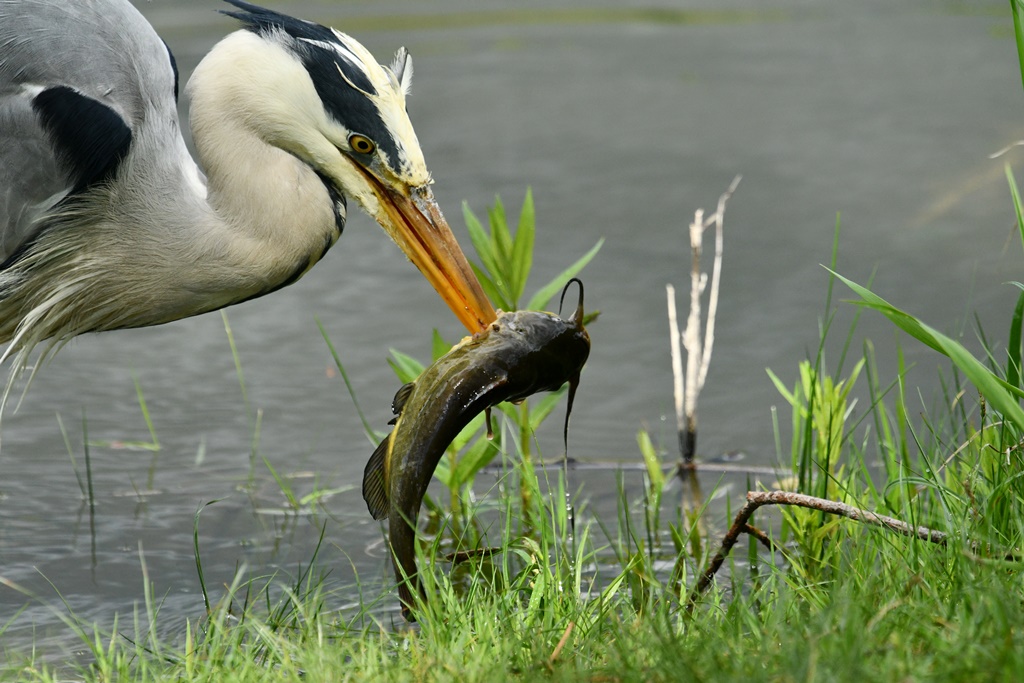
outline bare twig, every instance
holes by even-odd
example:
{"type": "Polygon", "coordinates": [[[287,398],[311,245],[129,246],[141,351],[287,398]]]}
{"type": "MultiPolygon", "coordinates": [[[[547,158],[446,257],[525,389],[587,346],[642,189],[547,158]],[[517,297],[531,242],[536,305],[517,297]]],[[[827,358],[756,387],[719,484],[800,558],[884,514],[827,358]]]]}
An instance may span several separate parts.
{"type": "Polygon", "coordinates": [[[914,527],[900,520],[853,507],[839,502],[786,491],[748,491],[746,503],[737,514],[732,525],[723,538],[721,546],[704,571],[687,599],[685,611],[691,613],[701,595],[710,587],[714,576],[737,541],[740,534],[747,530],[749,519],[758,508],[765,505],[789,505],[807,508],[841,516],[870,525],[882,527],[899,534],[946,546],[948,537],[945,533],[922,526],[914,527]]]}
{"type": "Polygon", "coordinates": [[[680,335],[675,302],[675,291],[672,285],[667,285],[668,302],[675,403],[680,449],[684,462],[690,462],[695,457],[697,428],[696,405],[708,372],[714,340],[715,320],[717,311],[723,247],[724,208],[741,180],[738,175],[720,198],[715,212],[705,220],[704,209],[697,209],[689,226],[689,235],[691,252],[690,291],[690,306],[685,328],[680,335]],[[711,226],[715,226],[715,252],[710,283],[706,274],[701,271],[704,231],[711,226]],[[702,308],[700,302],[706,288],[708,292],[708,310],[703,337],[701,333],[702,308]],[[684,374],[681,357],[680,340],[687,353],[686,369],[684,374]]]}
{"type": "Polygon", "coordinates": [[[684,410],[686,421],[686,433],[683,459],[687,462],[694,458],[697,426],[696,406],[701,388],[699,369],[703,355],[700,331],[701,323],[701,300],[707,281],[707,275],[701,272],[700,262],[703,253],[704,209],[697,209],[689,228],[691,260],[690,306],[686,326],[683,332],[682,343],[687,355],[684,401],[684,410]]]}
{"type": "Polygon", "coordinates": [[[554,664],[554,663],[558,658],[569,638],[573,630],[575,625],[574,621],[570,621],[567,626],[555,648],[549,658],[548,662],[549,666],[554,664]]]}
{"type": "Polygon", "coordinates": [[[782,551],[762,529],[746,523],[743,528],[743,532],[751,536],[759,542],[770,551],[782,551]]]}
{"type": "Polygon", "coordinates": [[[715,323],[717,312],[720,276],[724,241],[724,213],[726,204],[738,186],[742,176],[737,175],[725,192],[720,196],[716,212],[712,216],[709,224],[715,225],[715,254],[708,303],[708,313],[705,334],[705,338],[698,385],[702,388],[705,380],[710,363],[711,351],[713,347],[715,323]]]}
{"type": "Polygon", "coordinates": [[[686,428],[683,403],[684,391],[684,377],[681,354],[681,336],[678,323],[674,285],[666,284],[668,313],[670,328],[670,349],[674,382],[674,404],[677,422],[677,432],[679,440],[680,455],[686,453],[686,428]]]}

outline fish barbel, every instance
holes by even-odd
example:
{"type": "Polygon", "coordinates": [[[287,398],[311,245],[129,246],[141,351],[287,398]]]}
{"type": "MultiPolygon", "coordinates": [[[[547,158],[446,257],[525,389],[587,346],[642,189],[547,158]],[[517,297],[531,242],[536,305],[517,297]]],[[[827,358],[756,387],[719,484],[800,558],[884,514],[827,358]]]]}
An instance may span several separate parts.
{"type": "Polygon", "coordinates": [[[362,494],[374,519],[389,519],[389,538],[403,616],[412,621],[413,590],[422,590],[416,577],[415,532],[419,509],[431,478],[448,445],[477,414],[503,401],[519,401],[535,393],[557,390],[568,381],[570,385],[565,430],[581,371],[590,351],[590,338],[583,324],[583,284],[574,278],[580,289],[579,305],[567,321],[552,313],[533,311],[502,312],[486,330],[464,339],[426,369],[415,382],[403,386],[393,399],[394,429],[375,450],[365,468],[362,494]]]}

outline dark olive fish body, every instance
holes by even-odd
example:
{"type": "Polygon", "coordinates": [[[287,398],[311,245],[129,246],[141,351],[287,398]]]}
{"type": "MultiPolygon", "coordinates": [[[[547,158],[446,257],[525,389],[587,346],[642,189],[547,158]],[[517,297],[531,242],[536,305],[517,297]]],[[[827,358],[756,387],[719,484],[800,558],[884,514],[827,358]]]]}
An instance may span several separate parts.
{"type": "Polygon", "coordinates": [[[415,533],[418,512],[430,480],[448,445],[477,414],[501,402],[520,400],[538,392],[553,391],[570,381],[569,411],[581,370],[590,352],[590,339],[582,323],[582,291],[578,309],[568,321],[549,313],[530,311],[502,312],[486,331],[465,339],[424,371],[414,383],[401,387],[392,405],[397,416],[394,429],[370,457],[364,475],[363,496],[374,519],[389,518],[389,535],[403,613],[410,620],[413,603],[412,586],[416,586],[415,533]]]}

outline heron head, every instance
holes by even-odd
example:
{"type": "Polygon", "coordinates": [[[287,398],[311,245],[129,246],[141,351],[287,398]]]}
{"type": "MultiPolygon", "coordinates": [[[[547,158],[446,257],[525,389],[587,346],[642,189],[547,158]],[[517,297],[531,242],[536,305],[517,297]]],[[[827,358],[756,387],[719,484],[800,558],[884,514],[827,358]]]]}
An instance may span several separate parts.
{"type": "Polygon", "coordinates": [[[235,77],[229,87],[244,90],[237,99],[245,103],[247,123],[268,143],[289,152],[313,168],[324,182],[357,201],[384,229],[422,273],[469,330],[480,331],[497,317],[437,204],[429,187],[433,182],[405,105],[413,71],[411,55],[402,47],[389,67],[380,64],[365,47],[353,38],[334,29],[273,12],[239,0],[225,0],[240,10],[225,13],[242,21],[245,29],[222,41],[235,77]]]}

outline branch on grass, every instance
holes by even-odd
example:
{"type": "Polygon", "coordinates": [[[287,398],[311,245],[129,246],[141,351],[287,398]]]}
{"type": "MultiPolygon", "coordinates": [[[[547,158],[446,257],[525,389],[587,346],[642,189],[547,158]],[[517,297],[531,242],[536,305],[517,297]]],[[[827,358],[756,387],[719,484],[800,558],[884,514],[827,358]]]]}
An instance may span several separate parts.
{"type": "Polygon", "coordinates": [[[749,519],[758,508],[765,505],[789,505],[802,507],[840,516],[874,526],[885,528],[896,533],[945,546],[949,536],[945,533],[921,526],[914,527],[898,519],[874,513],[834,501],[786,491],[748,491],[746,503],[737,514],[732,525],[723,538],[721,546],[704,571],[688,597],[685,607],[687,613],[691,613],[698,599],[710,586],[715,575],[741,534],[751,528],[748,524],[749,519]]]}

